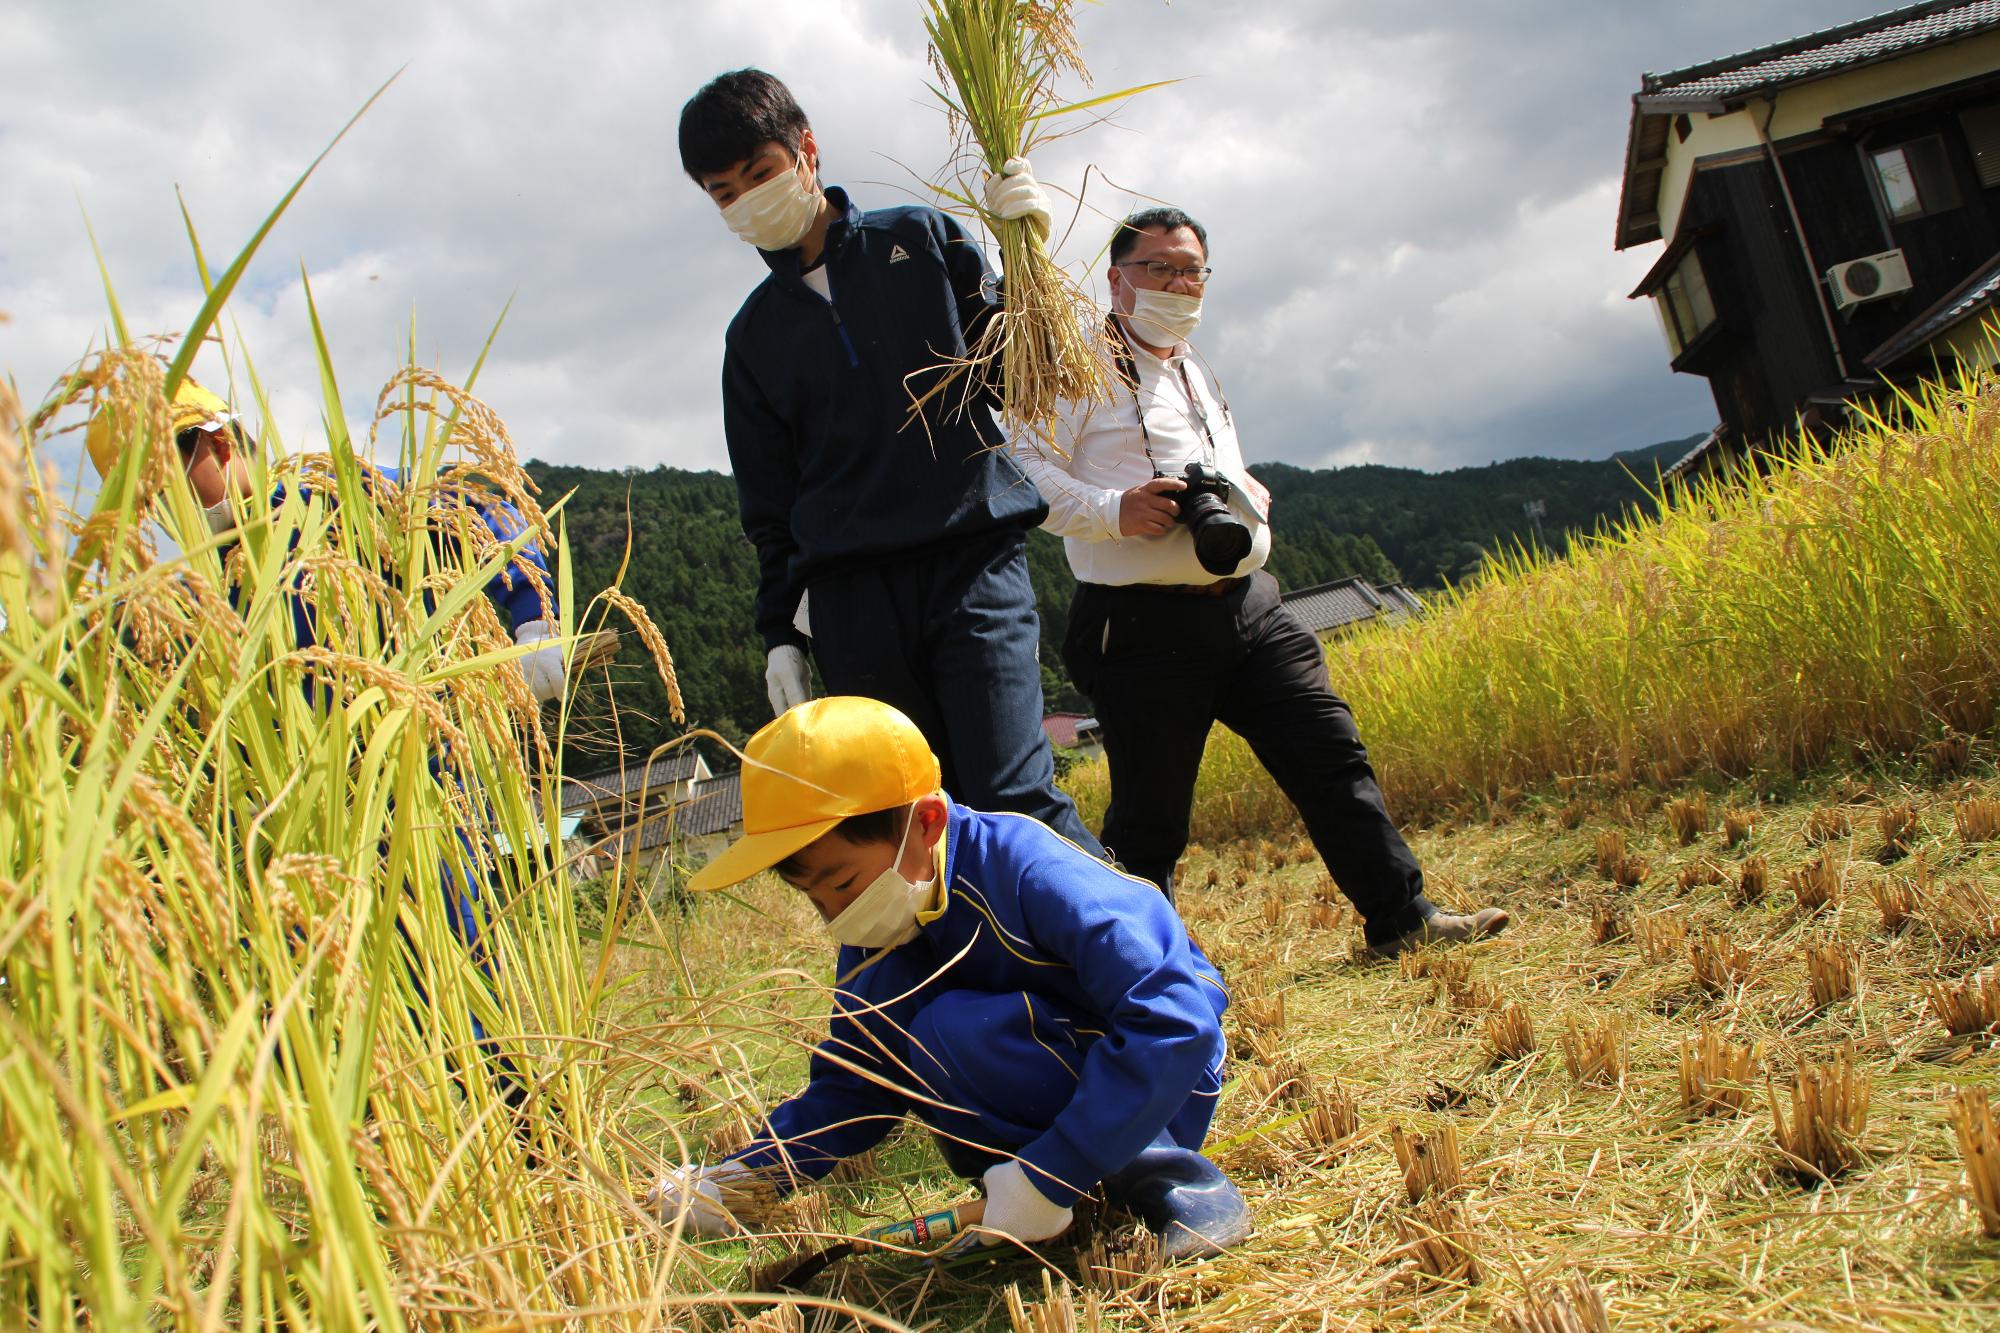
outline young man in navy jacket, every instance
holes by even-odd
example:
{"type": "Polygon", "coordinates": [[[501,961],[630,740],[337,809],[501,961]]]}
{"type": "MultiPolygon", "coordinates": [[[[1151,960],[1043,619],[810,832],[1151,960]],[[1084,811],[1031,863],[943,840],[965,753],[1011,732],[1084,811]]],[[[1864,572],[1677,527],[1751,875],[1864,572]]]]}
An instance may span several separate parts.
{"type": "Polygon", "coordinates": [[[750,739],[741,775],[745,836],[689,880],[694,891],[725,887],[769,867],[809,898],[840,945],[830,1032],[811,1057],[807,1088],[772,1111],[764,1135],[720,1164],[670,1171],[652,1196],[663,1217],[709,1237],[735,1234],[721,1190],[753,1171],[785,1189],[879,1143],[907,1114],[929,1126],[954,1172],[984,1179],[986,1240],[1044,1241],[1068,1229],[1075,1200],[1096,1185],[1158,1233],[1165,1259],[1216,1253],[1250,1234],[1249,1213],[1237,1188],[1200,1152],[1222,1083],[1224,986],[1165,898],[1026,817],[968,810],[939,791],[940,766],[911,720],[877,700],[835,696],[795,706],[750,739]]]}
{"type": "MultiPolygon", "coordinates": [[[[808,645],[830,692],[881,698],[913,718],[941,760],[947,789],[978,807],[1031,815],[1094,853],[1101,849],[1054,782],[1040,687],[1039,626],[1025,558],[1025,534],[1047,514],[1042,498],[1007,453],[983,377],[951,374],[999,308],[997,285],[977,245],[951,216],[917,205],[862,212],[841,189],[821,187],[818,145],[803,113],[781,81],[756,69],[721,74],[685,104],[678,129],[683,166],[770,269],[728,326],[723,373],[725,429],[743,526],[759,557],[756,625],[768,651],[767,683],[774,714],[809,698],[808,645]]],[[[987,183],[987,206],[995,216],[1049,219],[1048,203],[1023,160],[987,183]]]]}

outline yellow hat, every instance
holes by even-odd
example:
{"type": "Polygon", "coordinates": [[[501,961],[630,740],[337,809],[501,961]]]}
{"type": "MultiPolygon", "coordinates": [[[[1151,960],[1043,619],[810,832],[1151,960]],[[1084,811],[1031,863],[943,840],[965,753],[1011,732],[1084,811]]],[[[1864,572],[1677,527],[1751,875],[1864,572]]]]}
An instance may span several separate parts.
{"type": "Polygon", "coordinates": [[[862,697],[834,696],[797,705],[761,729],[747,743],[740,777],[745,835],[691,877],[687,887],[694,892],[726,887],[770,867],[824,835],[847,817],[898,807],[937,791],[941,785],[940,765],[918,728],[905,714],[882,702],[862,697]]]}
{"type": "MultiPolygon", "coordinates": [[[[171,429],[176,436],[183,430],[193,427],[220,429],[236,419],[228,404],[190,378],[183,381],[177,390],[171,409],[171,429]]],[[[114,441],[110,407],[100,407],[87,428],[85,440],[86,448],[100,475],[108,475],[117,460],[120,441],[114,441]]]]}

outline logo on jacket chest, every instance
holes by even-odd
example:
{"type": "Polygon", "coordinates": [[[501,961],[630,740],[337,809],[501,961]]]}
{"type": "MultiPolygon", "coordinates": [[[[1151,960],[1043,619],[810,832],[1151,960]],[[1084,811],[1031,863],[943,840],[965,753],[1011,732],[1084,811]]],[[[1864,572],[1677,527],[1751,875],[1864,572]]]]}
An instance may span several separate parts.
{"type": "Polygon", "coordinates": [[[891,265],[907,261],[911,257],[909,253],[900,243],[892,245],[887,262],[891,265]]]}

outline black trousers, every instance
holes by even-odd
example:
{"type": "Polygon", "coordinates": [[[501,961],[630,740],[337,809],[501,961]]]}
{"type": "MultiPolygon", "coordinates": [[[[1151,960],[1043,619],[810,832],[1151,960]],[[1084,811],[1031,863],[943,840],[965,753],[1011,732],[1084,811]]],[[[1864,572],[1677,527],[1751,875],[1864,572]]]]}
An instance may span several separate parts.
{"type": "Polygon", "coordinates": [[[1275,579],[1260,571],[1217,597],[1150,588],[1081,584],[1073,601],[1063,657],[1073,680],[1093,700],[1109,762],[1112,792],[1101,841],[1127,869],[1154,882],[1171,895],[1172,870],[1185,848],[1194,788],[1207,734],[1217,720],[1241,735],[1299,812],[1331,876],[1362,916],[1368,941],[1380,943],[1417,928],[1427,913],[1421,868],[1389,816],[1348,705],[1332,692],[1320,643],[1281,603],[1275,579]]]}
{"type": "Polygon", "coordinates": [[[1043,700],[1039,662],[1040,629],[1020,531],[1010,531],[931,547],[887,562],[830,573],[809,585],[814,655],[830,693],[871,697],[900,709],[918,726],[940,760],[945,790],[954,798],[978,810],[1032,815],[1095,856],[1102,850],[1055,781],[1051,747],[1042,726],[1043,700]]]}

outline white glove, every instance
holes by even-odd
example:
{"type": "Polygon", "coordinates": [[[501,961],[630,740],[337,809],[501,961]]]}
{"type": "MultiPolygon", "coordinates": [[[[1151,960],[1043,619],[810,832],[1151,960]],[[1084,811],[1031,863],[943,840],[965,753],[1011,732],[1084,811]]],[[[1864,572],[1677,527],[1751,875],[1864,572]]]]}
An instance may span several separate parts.
{"type": "Polygon", "coordinates": [[[1001,1243],[1008,1237],[1024,1243],[1040,1242],[1062,1234],[1073,1223],[1073,1208],[1056,1205],[1033,1185],[1018,1162],[1008,1160],[985,1171],[986,1205],[981,1226],[990,1234],[982,1235],[982,1243],[992,1245],[1001,1243]]]}
{"type": "Polygon", "coordinates": [[[810,678],[806,656],[800,648],[790,645],[781,645],[769,650],[766,675],[767,693],[775,716],[781,715],[789,709],[810,699],[810,678]]]}
{"type": "Polygon", "coordinates": [[[1021,157],[1013,157],[1004,162],[1000,175],[988,176],[984,185],[984,197],[988,211],[1002,220],[1035,219],[1042,237],[1048,237],[1052,221],[1052,211],[1048,197],[1033,175],[1028,160],[1021,157]]]}
{"type": "Polygon", "coordinates": [[[684,1231],[705,1239],[718,1239],[738,1235],[744,1230],[723,1205],[718,1180],[731,1174],[722,1167],[708,1168],[685,1164],[664,1173],[645,1197],[644,1203],[656,1213],[663,1225],[672,1226],[685,1215],[684,1231]]]}
{"type": "Polygon", "coordinates": [[[537,620],[522,624],[515,631],[516,645],[541,643],[545,645],[519,658],[519,665],[530,691],[537,700],[546,702],[559,696],[563,689],[565,674],[562,650],[559,644],[547,642],[555,637],[553,628],[547,620],[537,620]]]}

